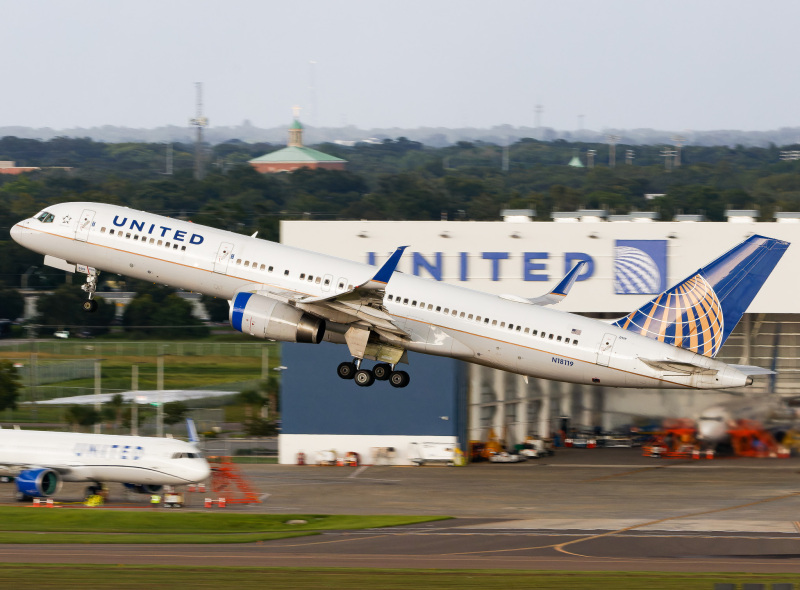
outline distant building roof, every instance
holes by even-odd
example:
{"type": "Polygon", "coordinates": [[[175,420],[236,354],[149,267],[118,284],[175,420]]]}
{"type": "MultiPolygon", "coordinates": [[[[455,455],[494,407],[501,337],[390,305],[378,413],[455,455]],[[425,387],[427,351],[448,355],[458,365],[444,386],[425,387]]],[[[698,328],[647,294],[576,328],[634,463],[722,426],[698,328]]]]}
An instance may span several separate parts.
{"type": "Polygon", "coordinates": [[[312,148],[301,146],[291,146],[253,159],[248,162],[252,164],[265,163],[293,163],[328,162],[346,162],[346,160],[326,154],[312,148]]]}
{"type": "Polygon", "coordinates": [[[706,220],[705,215],[701,214],[677,214],[673,217],[673,221],[678,222],[703,222],[706,220]]]}

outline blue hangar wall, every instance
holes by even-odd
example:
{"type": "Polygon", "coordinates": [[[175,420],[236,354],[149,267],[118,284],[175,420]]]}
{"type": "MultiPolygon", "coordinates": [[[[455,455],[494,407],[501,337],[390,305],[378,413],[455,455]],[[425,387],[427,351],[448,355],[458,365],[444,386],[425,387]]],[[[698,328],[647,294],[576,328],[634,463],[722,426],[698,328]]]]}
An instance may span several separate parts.
{"type": "MultiPolygon", "coordinates": [[[[391,435],[457,436],[462,449],[466,448],[467,364],[452,359],[409,353],[409,365],[398,365],[398,369],[407,371],[411,377],[409,386],[395,389],[386,381],[376,381],[371,387],[359,387],[351,380],[340,379],[336,373],[337,364],[350,359],[346,346],[323,343],[318,345],[283,343],[281,364],[288,368],[282,373],[281,402],[282,432],[288,434],[391,435]]],[[[371,367],[373,363],[365,360],[364,366],[371,367]]]]}

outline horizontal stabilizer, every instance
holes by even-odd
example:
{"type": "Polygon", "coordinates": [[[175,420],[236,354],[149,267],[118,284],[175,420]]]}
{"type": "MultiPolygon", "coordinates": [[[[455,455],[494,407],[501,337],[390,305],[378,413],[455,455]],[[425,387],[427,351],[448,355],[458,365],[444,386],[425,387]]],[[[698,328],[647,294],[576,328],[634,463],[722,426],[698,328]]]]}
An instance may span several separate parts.
{"type": "Polygon", "coordinates": [[[658,360],[640,358],[640,360],[652,368],[659,371],[670,373],[686,375],[699,374],[714,374],[719,371],[691,363],[677,361],[668,359],[658,360]]]}
{"type": "Polygon", "coordinates": [[[768,375],[774,375],[778,373],[776,371],[756,366],[748,365],[728,365],[731,367],[744,374],[749,376],[768,375]]]}

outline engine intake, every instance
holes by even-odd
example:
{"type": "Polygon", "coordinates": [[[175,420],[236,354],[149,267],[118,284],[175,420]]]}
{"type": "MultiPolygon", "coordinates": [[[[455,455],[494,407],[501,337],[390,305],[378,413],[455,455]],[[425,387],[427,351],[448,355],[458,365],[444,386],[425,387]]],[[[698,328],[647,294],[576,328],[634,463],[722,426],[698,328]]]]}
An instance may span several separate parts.
{"type": "Polygon", "coordinates": [[[42,468],[38,469],[31,469],[20,472],[15,481],[19,493],[30,498],[40,498],[52,496],[59,491],[62,481],[58,472],[48,468],[42,468]]]}
{"type": "Polygon", "coordinates": [[[289,342],[310,343],[317,343],[321,342],[325,333],[325,320],[305,313],[289,305],[277,301],[269,297],[245,292],[236,294],[231,307],[230,316],[231,325],[240,332],[260,338],[289,342]]]}

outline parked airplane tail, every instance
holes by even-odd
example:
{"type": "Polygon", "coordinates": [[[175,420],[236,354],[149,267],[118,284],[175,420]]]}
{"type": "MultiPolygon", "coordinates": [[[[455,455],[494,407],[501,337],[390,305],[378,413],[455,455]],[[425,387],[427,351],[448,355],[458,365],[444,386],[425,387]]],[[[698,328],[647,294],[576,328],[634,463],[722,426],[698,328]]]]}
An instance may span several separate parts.
{"type": "Polygon", "coordinates": [[[613,323],[620,328],[709,357],[716,355],[788,247],[788,242],[762,236],[754,235],[681,282],[662,293],[645,305],[613,323]]]}

